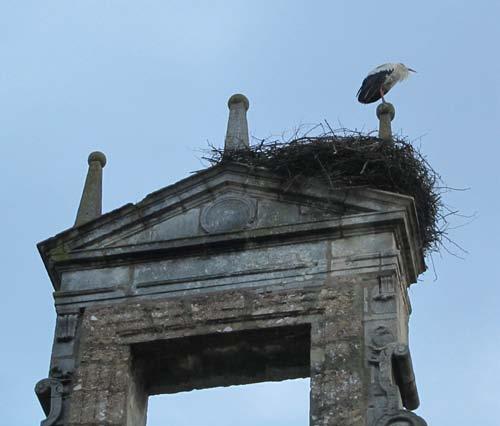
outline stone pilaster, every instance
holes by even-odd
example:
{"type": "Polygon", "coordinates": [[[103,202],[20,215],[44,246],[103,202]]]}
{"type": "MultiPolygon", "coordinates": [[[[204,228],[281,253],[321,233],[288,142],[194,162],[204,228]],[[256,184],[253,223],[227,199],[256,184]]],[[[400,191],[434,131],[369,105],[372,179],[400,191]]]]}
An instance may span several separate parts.
{"type": "Polygon", "coordinates": [[[341,285],[321,290],[319,297],[323,313],[317,323],[313,323],[311,329],[310,416],[310,426],[340,425],[351,426],[364,426],[366,413],[365,404],[365,372],[362,356],[362,322],[361,289],[359,284],[349,285],[341,285]]]}
{"type": "Polygon", "coordinates": [[[89,312],[84,315],[79,364],[75,372],[71,390],[71,396],[67,426],[88,426],[92,425],[109,426],[144,426],[146,421],[147,396],[142,387],[138,371],[134,370],[132,363],[131,347],[127,345],[121,345],[117,340],[114,329],[109,328],[107,319],[89,312]]]}

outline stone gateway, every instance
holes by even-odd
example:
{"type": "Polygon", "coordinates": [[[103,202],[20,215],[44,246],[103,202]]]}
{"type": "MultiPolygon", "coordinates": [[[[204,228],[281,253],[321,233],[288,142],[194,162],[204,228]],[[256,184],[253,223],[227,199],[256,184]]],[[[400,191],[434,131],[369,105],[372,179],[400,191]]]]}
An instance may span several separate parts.
{"type": "MultiPolygon", "coordinates": [[[[43,426],[143,426],[146,422],[148,396],[196,389],[304,377],[310,377],[310,424],[316,426],[336,425],[379,426],[426,425],[425,421],[410,411],[420,405],[408,345],[408,320],[411,310],[407,289],[425,269],[413,198],[369,188],[333,189],[312,179],[285,189],[272,171],[254,169],[230,162],[214,166],[151,194],[135,205],[130,204],[106,214],[101,214],[101,190],[104,155],[92,154],[85,188],[75,226],[37,245],[53,285],[57,319],[49,375],[34,388],[46,415],[43,426]]],[[[227,150],[249,146],[246,113],[249,101],[241,94],[230,100],[230,120],[226,141],[227,150]]]]}

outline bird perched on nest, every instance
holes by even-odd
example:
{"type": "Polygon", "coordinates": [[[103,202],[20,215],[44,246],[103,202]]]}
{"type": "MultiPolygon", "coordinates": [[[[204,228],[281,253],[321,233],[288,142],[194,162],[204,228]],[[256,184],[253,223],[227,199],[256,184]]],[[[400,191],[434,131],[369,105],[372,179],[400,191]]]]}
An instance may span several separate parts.
{"type": "Polygon", "coordinates": [[[358,101],[365,104],[372,103],[380,99],[385,103],[384,95],[388,93],[391,88],[397,83],[407,78],[411,72],[417,72],[401,63],[387,63],[377,67],[369,73],[363,81],[361,87],[357,93],[358,101]]]}

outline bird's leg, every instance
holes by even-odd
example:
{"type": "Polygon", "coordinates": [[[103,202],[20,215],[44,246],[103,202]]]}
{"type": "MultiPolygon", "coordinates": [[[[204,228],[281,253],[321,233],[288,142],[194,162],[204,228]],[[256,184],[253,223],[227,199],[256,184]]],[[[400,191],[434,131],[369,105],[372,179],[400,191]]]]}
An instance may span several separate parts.
{"type": "Polygon", "coordinates": [[[386,103],[384,97],[384,93],[382,88],[380,88],[380,93],[382,100],[383,103],[386,103]]]}

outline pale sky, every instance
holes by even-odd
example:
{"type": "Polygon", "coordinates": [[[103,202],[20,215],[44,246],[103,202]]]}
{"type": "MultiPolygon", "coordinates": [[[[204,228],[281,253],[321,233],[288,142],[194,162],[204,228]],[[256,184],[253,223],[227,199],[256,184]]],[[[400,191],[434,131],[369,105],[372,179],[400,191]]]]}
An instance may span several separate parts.
{"type": "MultiPolygon", "coordinates": [[[[413,308],[410,324],[410,345],[422,405],[417,411],[431,425],[496,426],[500,375],[499,298],[499,212],[500,102],[500,3],[496,1],[342,1],[256,0],[252,1],[0,0],[0,141],[4,156],[0,172],[3,285],[1,307],[0,395],[2,424],[25,426],[38,424],[44,417],[33,390],[36,381],[47,376],[55,318],[51,285],[34,244],[73,225],[91,151],[98,149],[106,154],[109,162],[104,170],[104,212],[143,198],[146,194],[172,183],[205,166],[199,159],[208,142],[222,146],[227,122],[227,97],[242,92],[250,99],[249,133],[260,138],[326,119],[337,126],[368,130],[376,129],[375,105],[360,105],[354,97],[364,76],[374,67],[385,62],[404,62],[419,72],[393,89],[387,97],[397,108],[393,129],[414,141],[450,187],[471,189],[444,195],[445,202],[467,215],[478,214],[473,222],[450,232],[452,238],[469,251],[463,261],[444,252],[434,256],[435,274],[431,267],[410,290],[413,308]]],[[[148,426],[233,426],[244,406],[247,424],[305,425],[307,421],[307,381],[258,386],[185,394],[153,400],[148,426]],[[263,410],[269,400],[281,409],[263,410]]]]}

